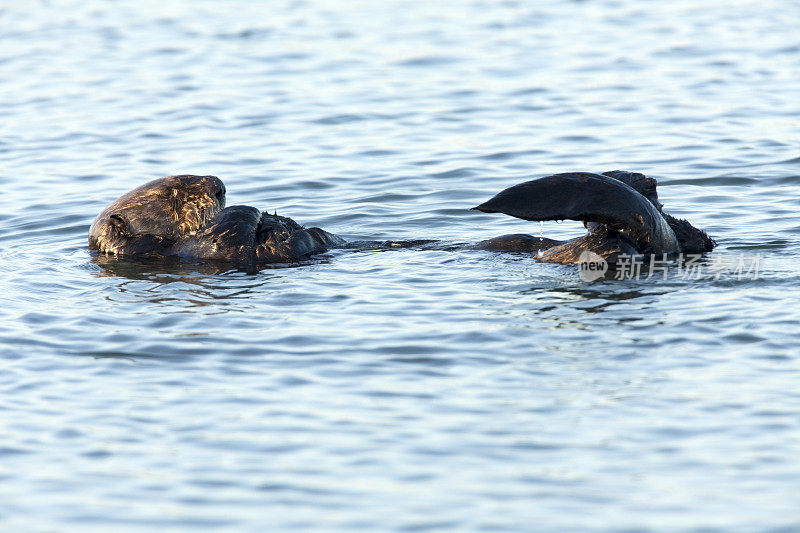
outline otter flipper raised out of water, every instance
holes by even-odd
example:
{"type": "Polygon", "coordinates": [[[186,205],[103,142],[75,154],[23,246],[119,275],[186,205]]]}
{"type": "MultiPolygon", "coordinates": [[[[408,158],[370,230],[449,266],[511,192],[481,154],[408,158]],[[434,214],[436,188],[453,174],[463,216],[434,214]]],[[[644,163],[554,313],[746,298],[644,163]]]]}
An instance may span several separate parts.
{"type": "Polygon", "coordinates": [[[623,171],[612,171],[601,174],[582,172],[558,174],[518,184],[502,191],[488,201],[474,208],[487,213],[502,213],[526,220],[538,221],[571,219],[582,221],[589,231],[587,235],[562,242],[519,235],[503,236],[480,243],[475,247],[481,249],[538,252],[540,261],[567,264],[577,263],[584,250],[594,252],[614,265],[620,255],[675,255],[679,253],[696,254],[711,251],[716,243],[705,233],[687,222],[664,213],[657,195],[657,181],[642,174],[623,171]]]}
{"type": "Polygon", "coordinates": [[[346,243],[341,238],[318,228],[304,228],[289,218],[261,212],[254,207],[244,206],[225,207],[225,188],[221,180],[213,176],[180,175],[156,179],[125,194],[100,213],[92,225],[89,235],[89,248],[100,252],[115,255],[142,257],[177,257],[182,259],[216,261],[244,265],[296,262],[346,243]]]}

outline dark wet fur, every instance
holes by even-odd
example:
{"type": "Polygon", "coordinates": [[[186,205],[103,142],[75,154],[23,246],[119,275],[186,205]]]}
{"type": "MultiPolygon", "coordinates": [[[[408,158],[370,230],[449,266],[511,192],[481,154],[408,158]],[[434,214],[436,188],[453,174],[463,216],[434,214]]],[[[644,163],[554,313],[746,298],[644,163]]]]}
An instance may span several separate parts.
{"type": "Polygon", "coordinates": [[[152,181],[122,196],[99,215],[90,230],[89,248],[103,253],[133,257],[176,257],[188,260],[214,261],[242,265],[298,262],[333,247],[345,245],[344,240],[319,228],[304,228],[290,218],[262,213],[257,208],[246,206],[234,206],[223,209],[225,201],[225,187],[218,178],[211,176],[186,176],[167,177],[152,181]]]}
{"type": "Polygon", "coordinates": [[[536,237],[525,234],[511,234],[485,240],[475,244],[472,248],[476,250],[519,252],[534,252],[540,250],[544,250],[560,244],[560,241],[541,237],[536,237]]]}
{"type": "Polygon", "coordinates": [[[698,254],[712,251],[716,244],[705,232],[693,226],[686,220],[676,218],[664,212],[663,207],[658,198],[657,191],[657,181],[640,173],[616,170],[602,173],[605,175],[626,183],[648,199],[661,213],[675,234],[681,246],[681,252],[689,254],[698,254]]]}
{"type": "Polygon", "coordinates": [[[573,219],[583,221],[589,231],[587,235],[562,242],[518,234],[501,236],[479,243],[475,248],[499,251],[529,252],[538,256],[540,261],[567,264],[577,263],[582,252],[591,251],[603,257],[611,264],[617,263],[620,255],[649,254],[697,254],[711,251],[716,244],[707,234],[691,225],[688,221],[675,218],[664,212],[657,193],[657,181],[639,173],[616,170],[599,175],[588,173],[566,173],[530,181],[506,189],[487,202],[475,208],[485,212],[500,212],[528,220],[550,220],[573,219]]]}
{"type": "Polygon", "coordinates": [[[324,252],[331,247],[338,246],[344,243],[342,239],[319,228],[304,228],[290,218],[259,212],[257,208],[246,206],[232,206],[220,213],[215,222],[184,241],[178,251],[178,255],[185,258],[215,260],[241,264],[256,263],[262,264],[273,263],[288,263],[300,261],[312,255],[324,252]]]}
{"type": "Polygon", "coordinates": [[[662,213],[664,217],[674,232],[681,245],[682,252],[688,254],[700,254],[712,251],[717,243],[705,232],[696,228],[685,219],[678,219],[666,213],[662,213]]]}

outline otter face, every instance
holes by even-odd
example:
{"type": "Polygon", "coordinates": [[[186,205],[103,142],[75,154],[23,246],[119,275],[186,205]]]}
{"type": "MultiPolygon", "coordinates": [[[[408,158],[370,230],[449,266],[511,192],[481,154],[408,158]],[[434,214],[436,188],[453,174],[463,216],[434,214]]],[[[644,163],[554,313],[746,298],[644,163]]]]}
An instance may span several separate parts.
{"type": "Polygon", "coordinates": [[[191,235],[219,213],[225,207],[225,187],[221,180],[213,176],[179,175],[156,179],[125,194],[100,213],[91,227],[89,237],[89,247],[103,252],[124,255],[132,254],[141,255],[162,251],[184,238],[191,235]]]}

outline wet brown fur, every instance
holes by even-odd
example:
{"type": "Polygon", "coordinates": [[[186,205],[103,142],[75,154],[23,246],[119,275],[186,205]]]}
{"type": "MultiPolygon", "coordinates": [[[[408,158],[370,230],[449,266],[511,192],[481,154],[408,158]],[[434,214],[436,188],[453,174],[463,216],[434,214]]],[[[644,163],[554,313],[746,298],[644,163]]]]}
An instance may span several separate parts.
{"type": "Polygon", "coordinates": [[[304,228],[289,218],[259,212],[255,207],[235,206],[225,209],[225,188],[221,180],[213,176],[180,175],[157,179],[126,193],[100,213],[90,229],[89,248],[103,253],[117,255],[143,257],[159,257],[176,256],[182,259],[219,261],[238,264],[295,262],[345,243],[341,238],[317,228],[304,228]]]}
{"type": "Polygon", "coordinates": [[[156,179],[125,194],[111,204],[97,216],[89,232],[89,248],[100,252],[118,255],[148,255],[161,253],[189,234],[198,230],[221,211],[225,204],[225,188],[221,181],[213,176],[179,175],[156,179]]]}

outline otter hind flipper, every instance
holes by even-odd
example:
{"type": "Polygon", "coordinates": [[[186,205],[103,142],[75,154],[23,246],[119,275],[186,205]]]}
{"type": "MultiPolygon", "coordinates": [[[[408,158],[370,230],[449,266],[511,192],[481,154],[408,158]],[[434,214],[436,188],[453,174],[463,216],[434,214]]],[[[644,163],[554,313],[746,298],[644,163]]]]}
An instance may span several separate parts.
{"type": "Polygon", "coordinates": [[[527,220],[539,221],[568,219],[605,224],[611,229],[624,233],[634,240],[642,253],[677,253],[680,249],[676,236],[656,206],[647,198],[630,186],[616,178],[603,175],[583,172],[554,175],[533,180],[507,188],[488,201],[474,208],[487,213],[501,213],[527,220]]]}

